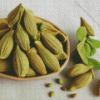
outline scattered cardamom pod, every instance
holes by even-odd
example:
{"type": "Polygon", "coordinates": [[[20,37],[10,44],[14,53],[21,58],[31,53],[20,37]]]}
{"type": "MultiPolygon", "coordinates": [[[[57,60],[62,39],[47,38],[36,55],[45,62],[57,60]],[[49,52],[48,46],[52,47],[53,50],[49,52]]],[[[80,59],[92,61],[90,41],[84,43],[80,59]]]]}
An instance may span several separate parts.
{"type": "Polygon", "coordinates": [[[5,17],[4,19],[0,19],[0,31],[5,29],[8,28],[8,24],[7,26],[8,23],[5,17]]]}
{"type": "Polygon", "coordinates": [[[35,41],[35,44],[40,55],[43,61],[47,67],[51,69],[51,70],[56,72],[59,71],[60,71],[60,65],[58,60],[55,56],[55,55],[51,53],[48,49],[45,48],[41,41],[35,41]]]}
{"type": "Polygon", "coordinates": [[[17,76],[21,77],[25,77],[28,71],[29,67],[29,62],[28,58],[24,52],[22,51],[21,50],[19,46],[17,45],[14,53],[13,64],[15,72],[17,75],[17,76]]]}
{"type": "Polygon", "coordinates": [[[25,9],[24,16],[24,24],[27,31],[34,40],[36,40],[41,37],[37,37],[39,36],[38,33],[39,35],[37,28],[34,15],[33,12],[32,12],[27,9],[25,9]]]}
{"type": "Polygon", "coordinates": [[[33,49],[31,48],[27,54],[29,58],[30,62],[32,66],[38,73],[43,74],[47,74],[46,68],[42,60],[38,54],[36,53],[36,49],[35,51],[33,47],[33,49]]]}
{"type": "Polygon", "coordinates": [[[16,43],[21,46],[21,48],[27,52],[30,48],[30,42],[29,37],[26,31],[25,31],[20,23],[18,23],[17,26],[16,30],[15,39],[16,43]]]}
{"type": "Polygon", "coordinates": [[[11,28],[5,28],[7,29],[0,30],[0,37],[6,34],[10,29],[11,28]]]}
{"type": "Polygon", "coordinates": [[[59,78],[58,81],[58,83],[62,85],[63,83],[62,79],[59,78]]]}
{"type": "Polygon", "coordinates": [[[54,91],[51,91],[50,93],[50,97],[52,97],[54,95],[54,91]]]}
{"type": "Polygon", "coordinates": [[[69,70],[68,75],[70,77],[75,77],[84,73],[85,73],[94,67],[95,66],[87,66],[83,64],[76,64],[69,70]]]}
{"type": "Polygon", "coordinates": [[[97,84],[97,95],[100,96],[100,79],[97,84]]]}
{"type": "Polygon", "coordinates": [[[24,8],[22,4],[21,3],[9,13],[7,17],[8,25],[8,27],[12,27],[13,26],[18,22],[20,22],[22,16],[24,11],[24,8]]]}
{"type": "Polygon", "coordinates": [[[81,17],[80,16],[81,22],[81,26],[85,26],[87,30],[87,34],[90,36],[95,36],[93,28],[86,22],[86,20],[81,17]]]}
{"type": "Polygon", "coordinates": [[[44,23],[44,31],[41,33],[46,33],[51,34],[58,37],[58,38],[62,43],[66,42],[66,41],[68,38],[68,36],[63,34],[62,32],[57,29],[51,24],[50,25],[50,21],[49,23],[40,19],[37,17],[35,17],[35,20],[37,24],[44,23]]]}
{"type": "Polygon", "coordinates": [[[49,82],[48,87],[52,87],[52,83],[50,83],[49,82]]]}
{"type": "Polygon", "coordinates": [[[70,91],[74,91],[75,90],[83,87],[90,83],[92,79],[92,71],[90,69],[90,71],[81,75],[77,77],[73,83],[71,85],[69,89],[70,91]]]}
{"type": "Polygon", "coordinates": [[[11,53],[13,49],[14,44],[13,37],[14,30],[10,30],[12,31],[7,32],[2,38],[0,41],[0,59],[6,59],[11,53]]]}
{"type": "Polygon", "coordinates": [[[0,72],[6,72],[10,71],[10,66],[11,68],[10,63],[8,60],[4,60],[0,59],[0,72]]]}
{"type": "Polygon", "coordinates": [[[25,77],[29,77],[36,76],[36,72],[30,67],[29,67],[28,71],[25,77]]]}

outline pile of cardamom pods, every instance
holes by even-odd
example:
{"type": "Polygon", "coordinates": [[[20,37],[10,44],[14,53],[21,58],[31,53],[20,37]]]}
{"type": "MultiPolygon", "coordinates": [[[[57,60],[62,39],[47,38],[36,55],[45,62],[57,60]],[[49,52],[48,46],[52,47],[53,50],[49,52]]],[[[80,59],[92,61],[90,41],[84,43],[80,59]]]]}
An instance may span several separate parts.
{"type": "Polygon", "coordinates": [[[36,73],[43,74],[47,74],[47,68],[53,71],[60,71],[60,65],[59,60],[62,60],[67,58],[67,54],[64,52],[62,43],[67,42],[65,41],[69,38],[67,37],[69,36],[65,35],[48,22],[44,21],[37,17],[35,17],[32,11],[28,9],[25,9],[22,4],[20,4],[15,8],[8,14],[7,18],[1,19],[0,20],[0,72],[5,72],[10,70],[10,66],[11,64],[7,59],[13,52],[13,64],[14,70],[16,74],[18,77],[35,76],[38,74],[36,73]],[[61,37],[58,40],[57,36],[61,37]],[[32,45],[32,46],[30,45],[31,43],[32,45]]]}
{"type": "Polygon", "coordinates": [[[74,91],[75,90],[83,87],[90,83],[92,80],[93,79],[94,79],[93,67],[95,66],[87,66],[83,64],[79,63],[81,64],[76,64],[71,68],[70,69],[68,73],[68,77],[70,78],[74,78],[74,80],[70,86],[69,89],[70,91],[74,91]]]}

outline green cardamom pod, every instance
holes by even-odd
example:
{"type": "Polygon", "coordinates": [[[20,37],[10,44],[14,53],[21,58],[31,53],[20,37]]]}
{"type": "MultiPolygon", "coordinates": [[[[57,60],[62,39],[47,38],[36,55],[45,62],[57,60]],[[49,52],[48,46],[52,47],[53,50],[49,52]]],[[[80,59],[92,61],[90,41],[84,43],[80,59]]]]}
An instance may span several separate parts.
{"type": "Polygon", "coordinates": [[[10,12],[7,17],[8,25],[8,27],[12,27],[14,25],[18,22],[20,21],[24,11],[24,6],[23,8],[22,4],[20,4],[10,12]]]}
{"type": "Polygon", "coordinates": [[[69,89],[70,91],[74,91],[75,90],[83,87],[90,83],[92,79],[92,71],[90,69],[90,71],[81,75],[77,77],[73,83],[71,85],[69,89]]]}
{"type": "Polygon", "coordinates": [[[12,31],[7,32],[2,38],[0,41],[0,59],[6,59],[11,53],[13,49],[14,45],[13,36],[14,30],[10,30],[12,31]]]}
{"type": "Polygon", "coordinates": [[[29,67],[29,62],[28,58],[24,52],[22,51],[21,50],[19,46],[17,45],[14,53],[13,64],[15,72],[17,75],[17,76],[21,77],[25,77],[28,71],[29,67]]]}
{"type": "Polygon", "coordinates": [[[17,26],[16,30],[15,39],[16,43],[21,46],[21,48],[27,52],[30,48],[30,42],[29,37],[26,31],[25,31],[20,23],[18,23],[17,26]]]}
{"type": "Polygon", "coordinates": [[[90,36],[95,36],[93,28],[86,22],[86,20],[81,17],[80,16],[81,22],[81,26],[85,26],[87,30],[87,34],[90,36]]]}
{"type": "Polygon", "coordinates": [[[87,66],[83,64],[76,64],[69,70],[68,75],[70,77],[75,77],[82,74],[87,72],[95,66],[87,66]]]}
{"type": "Polygon", "coordinates": [[[24,16],[24,24],[27,31],[34,40],[37,40],[39,38],[41,38],[37,36],[39,36],[38,33],[39,35],[37,28],[34,15],[33,12],[27,9],[25,9],[24,16]]]}

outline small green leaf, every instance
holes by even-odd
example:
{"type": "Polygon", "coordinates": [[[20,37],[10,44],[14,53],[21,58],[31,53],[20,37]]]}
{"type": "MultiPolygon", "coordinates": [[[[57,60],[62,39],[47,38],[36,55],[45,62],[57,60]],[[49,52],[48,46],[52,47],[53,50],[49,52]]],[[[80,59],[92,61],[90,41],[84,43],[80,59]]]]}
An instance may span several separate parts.
{"type": "Polygon", "coordinates": [[[77,46],[77,50],[82,60],[85,64],[88,64],[88,60],[83,54],[81,51],[85,43],[86,38],[84,36],[84,38],[77,46]]]}
{"type": "Polygon", "coordinates": [[[83,47],[82,48],[81,53],[86,57],[88,57],[90,55],[91,49],[90,45],[89,44],[85,42],[83,47]]]}
{"type": "Polygon", "coordinates": [[[93,39],[89,37],[88,36],[87,41],[91,46],[93,48],[100,48],[100,41],[93,39]]]}
{"type": "Polygon", "coordinates": [[[90,65],[94,66],[93,69],[96,70],[100,70],[100,62],[95,59],[91,58],[88,58],[88,65],[90,65]]]}
{"type": "Polygon", "coordinates": [[[76,35],[80,42],[81,41],[82,41],[85,36],[86,38],[87,32],[87,31],[85,27],[83,26],[81,27],[79,27],[76,33],[76,35]]]}
{"type": "Polygon", "coordinates": [[[81,26],[85,26],[87,30],[87,34],[90,36],[95,36],[93,28],[86,22],[86,20],[81,17],[80,16],[81,22],[81,26]]]}
{"type": "Polygon", "coordinates": [[[91,51],[89,56],[93,56],[96,52],[96,49],[95,48],[91,48],[91,51]]]}

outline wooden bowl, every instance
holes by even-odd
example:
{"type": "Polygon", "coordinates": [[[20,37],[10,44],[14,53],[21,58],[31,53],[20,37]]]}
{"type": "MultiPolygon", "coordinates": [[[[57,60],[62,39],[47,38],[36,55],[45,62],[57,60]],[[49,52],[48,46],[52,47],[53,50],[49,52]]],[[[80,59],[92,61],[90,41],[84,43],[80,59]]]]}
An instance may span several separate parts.
{"type": "MultiPolygon", "coordinates": [[[[70,48],[69,39],[67,39],[67,40],[63,45],[64,50],[68,56],[68,58],[62,61],[60,61],[60,63],[61,67],[60,65],[61,70],[58,72],[52,72],[45,75],[41,75],[32,77],[24,77],[24,78],[22,77],[18,77],[14,75],[15,76],[4,73],[0,73],[0,76],[3,77],[14,80],[19,80],[23,81],[34,80],[48,77],[52,76],[60,72],[67,64],[69,60],[70,54],[70,48]]],[[[51,24],[65,35],[66,35],[59,27],[49,21],[39,17],[37,17],[45,21],[50,23],[51,24]]]]}

